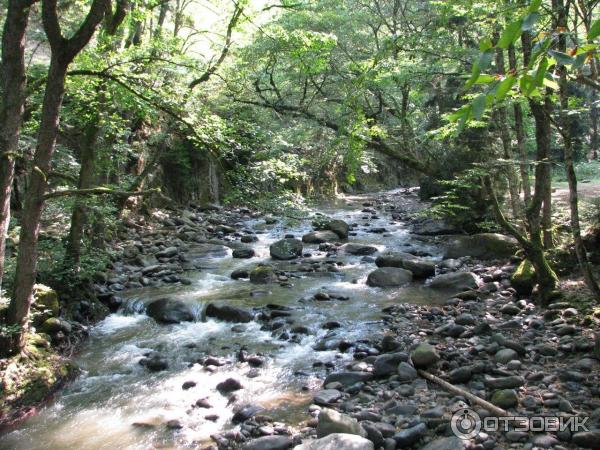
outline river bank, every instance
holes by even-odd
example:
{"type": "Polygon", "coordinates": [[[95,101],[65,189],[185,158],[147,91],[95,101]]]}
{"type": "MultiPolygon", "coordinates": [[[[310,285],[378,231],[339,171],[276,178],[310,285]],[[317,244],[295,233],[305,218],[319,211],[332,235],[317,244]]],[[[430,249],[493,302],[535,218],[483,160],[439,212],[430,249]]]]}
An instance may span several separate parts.
{"type": "Polygon", "coordinates": [[[344,432],[365,436],[374,448],[459,448],[458,444],[478,448],[586,446],[597,441],[597,435],[533,435],[518,432],[481,435],[471,441],[455,440],[449,430],[450,416],[467,403],[417,376],[413,352],[419,343],[430,343],[428,371],[516,413],[579,414],[597,426],[599,418],[598,363],[594,356],[594,336],[581,327],[582,322],[596,319],[560,300],[543,312],[512,286],[511,278],[517,267],[514,242],[498,236],[460,237],[448,224],[413,217],[423,207],[413,190],[399,190],[386,193],[352,197],[320,208],[321,216],[292,221],[269,217],[244,209],[188,210],[175,217],[159,212],[149,221],[127,221],[115,246],[120,255],[97,285],[101,300],[113,313],[90,330],[90,337],[74,360],[83,372],[49,406],[2,439],[1,448],[141,448],[165,446],[264,449],[288,448],[317,435],[344,432]],[[320,414],[323,408],[338,410],[345,415],[320,414]],[[284,254],[273,260],[273,247],[284,254]]]}

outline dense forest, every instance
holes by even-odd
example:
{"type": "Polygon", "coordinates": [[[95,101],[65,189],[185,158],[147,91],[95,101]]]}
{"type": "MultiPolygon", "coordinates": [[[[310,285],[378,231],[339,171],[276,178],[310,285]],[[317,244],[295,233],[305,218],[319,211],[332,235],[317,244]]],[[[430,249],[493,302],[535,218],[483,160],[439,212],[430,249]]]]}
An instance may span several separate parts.
{"type": "Polygon", "coordinates": [[[267,450],[582,448],[600,448],[600,0],[0,0],[2,29],[0,83],[0,449],[189,448],[267,450]],[[483,417],[583,419],[579,429],[519,428],[514,419],[506,429],[482,428],[483,417]],[[474,429],[460,432],[464,418],[474,418],[474,429]]]}

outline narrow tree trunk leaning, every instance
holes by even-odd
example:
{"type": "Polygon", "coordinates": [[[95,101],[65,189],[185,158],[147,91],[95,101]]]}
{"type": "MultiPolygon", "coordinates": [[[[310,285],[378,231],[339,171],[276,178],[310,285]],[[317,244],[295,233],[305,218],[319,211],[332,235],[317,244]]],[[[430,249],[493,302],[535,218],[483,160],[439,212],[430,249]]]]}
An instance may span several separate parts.
{"type": "MultiPolygon", "coordinates": [[[[513,154],[508,124],[506,107],[500,105],[496,111],[497,124],[499,129],[503,150],[503,157],[507,162],[506,170],[512,213],[515,218],[519,217],[521,212],[517,178],[515,171],[515,167],[513,164],[513,154]]],[[[503,50],[499,48],[496,51],[496,69],[499,74],[505,75],[505,62],[503,50]]],[[[495,38],[496,41],[500,38],[498,33],[495,38]]]]}
{"type": "Polygon", "coordinates": [[[1,289],[4,272],[6,236],[10,220],[10,204],[12,188],[14,179],[15,161],[19,154],[18,145],[25,98],[26,76],[24,59],[25,41],[25,35],[28,23],[29,9],[33,2],[32,0],[9,0],[2,37],[2,64],[0,77],[2,97],[0,103],[0,287],[1,289]]]}
{"type": "MultiPolygon", "coordinates": [[[[529,205],[531,197],[531,189],[529,177],[529,171],[528,160],[526,152],[526,140],[523,121],[523,113],[521,104],[517,101],[513,105],[513,109],[515,129],[515,133],[516,137],[520,163],[520,172],[524,198],[524,202],[526,207],[529,205]]],[[[517,70],[517,63],[514,45],[510,45],[508,50],[509,60],[509,66],[512,72],[517,70]]]]}
{"type": "Polygon", "coordinates": [[[539,224],[539,208],[536,223],[529,207],[527,213],[528,224],[530,229],[528,237],[520,231],[507,220],[502,212],[492,184],[491,178],[488,176],[483,179],[483,184],[489,197],[495,215],[498,222],[503,229],[517,240],[523,249],[526,257],[532,264],[536,272],[538,284],[538,292],[543,305],[547,304],[555,290],[558,279],[555,273],[546,259],[539,224]]]}
{"type": "Polygon", "coordinates": [[[66,73],[70,64],[78,53],[87,45],[106,12],[111,7],[110,0],[94,0],[83,23],[71,38],[67,39],[63,37],[57,13],[57,0],[42,0],[42,21],[51,49],[51,59],[46,84],[37,143],[24,206],[22,214],[20,238],[14,292],[7,311],[7,324],[19,327],[8,346],[0,348],[0,354],[12,354],[21,350],[24,346],[34,283],[36,275],[37,251],[41,215],[45,200],[44,196],[47,186],[47,177],[50,172],[52,156],[54,152],[59,123],[60,111],[64,94],[66,73]]]}
{"type": "MultiPolygon", "coordinates": [[[[576,254],[580,268],[583,274],[586,284],[596,298],[600,299],[600,288],[595,278],[588,260],[587,253],[582,239],[578,205],[577,178],[574,168],[573,145],[569,118],[567,114],[569,97],[568,90],[567,72],[565,66],[560,66],[559,92],[560,100],[560,132],[563,139],[564,161],[569,190],[570,221],[576,254]]],[[[567,14],[564,4],[564,0],[556,0],[557,18],[557,26],[566,28],[567,24],[567,14]]],[[[559,43],[558,47],[559,51],[566,52],[566,36],[562,33],[559,37],[559,43]]]]}

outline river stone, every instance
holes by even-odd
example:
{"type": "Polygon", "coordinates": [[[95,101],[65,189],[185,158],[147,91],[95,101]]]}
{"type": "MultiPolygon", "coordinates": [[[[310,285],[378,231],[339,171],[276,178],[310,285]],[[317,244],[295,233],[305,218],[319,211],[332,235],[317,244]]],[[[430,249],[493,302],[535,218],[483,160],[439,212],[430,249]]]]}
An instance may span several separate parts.
{"type": "Polygon", "coordinates": [[[409,271],[404,269],[393,267],[384,267],[375,270],[368,275],[367,281],[367,285],[374,287],[395,287],[404,285],[412,280],[412,273],[409,271]]]}
{"type": "Polygon", "coordinates": [[[323,231],[316,231],[310,232],[306,234],[302,237],[302,242],[309,244],[319,244],[327,242],[337,241],[340,239],[338,235],[332,231],[325,230],[323,231]]]}
{"type": "Polygon", "coordinates": [[[268,284],[276,282],[277,278],[272,267],[265,265],[260,265],[253,269],[249,274],[250,282],[257,284],[268,284]]]}
{"type": "Polygon", "coordinates": [[[419,423],[419,424],[409,428],[403,430],[395,434],[392,438],[396,441],[397,447],[395,448],[404,448],[413,445],[423,437],[424,437],[427,432],[427,426],[423,423],[419,423]]]}
{"type": "Polygon", "coordinates": [[[466,448],[466,441],[454,436],[437,439],[432,441],[423,447],[421,447],[421,450],[461,450],[466,448]]]}
{"type": "Polygon", "coordinates": [[[341,248],[344,252],[352,255],[363,256],[370,255],[375,253],[379,250],[376,247],[365,245],[349,243],[342,246],[341,248]]]}
{"type": "Polygon", "coordinates": [[[243,389],[242,385],[237,379],[229,378],[224,381],[219,383],[216,387],[219,392],[224,395],[235,391],[243,389]]]}
{"type": "Polygon", "coordinates": [[[147,357],[140,360],[139,364],[145,367],[152,372],[156,372],[166,370],[168,367],[168,363],[166,359],[159,354],[152,354],[147,357]]]}
{"type": "Polygon", "coordinates": [[[366,432],[358,422],[356,419],[329,408],[323,408],[319,414],[317,428],[316,427],[317,437],[321,438],[331,434],[340,433],[359,435],[359,436],[366,437],[366,432]]]}
{"type": "Polygon", "coordinates": [[[506,364],[511,361],[513,360],[517,360],[518,358],[518,354],[515,350],[507,348],[506,349],[502,349],[498,351],[495,355],[495,361],[501,364],[506,364]]]}
{"type": "Polygon", "coordinates": [[[600,431],[585,431],[573,434],[572,439],[572,443],[580,447],[594,449],[600,449],[600,431]]]}
{"type": "Polygon", "coordinates": [[[322,406],[327,406],[337,401],[342,397],[342,393],[336,389],[325,389],[316,393],[313,400],[315,404],[322,406]]]}
{"type": "Polygon", "coordinates": [[[510,408],[514,407],[518,405],[518,397],[517,392],[513,389],[502,389],[494,392],[491,399],[491,403],[501,408],[510,408]]]}
{"type": "Polygon", "coordinates": [[[415,256],[411,254],[403,252],[394,252],[390,253],[387,253],[378,257],[375,262],[378,267],[394,267],[406,269],[413,273],[413,276],[417,278],[426,278],[435,274],[435,263],[415,256]]]}
{"type": "Polygon", "coordinates": [[[261,406],[253,404],[245,404],[235,410],[234,414],[232,418],[232,423],[236,424],[241,423],[251,418],[265,409],[261,406]]]}
{"type": "Polygon", "coordinates": [[[240,259],[247,259],[251,258],[255,256],[255,252],[254,249],[250,248],[239,248],[234,250],[233,249],[232,256],[233,258],[240,259]]]}
{"type": "Polygon", "coordinates": [[[243,445],[242,450],[286,450],[290,448],[293,444],[292,440],[287,436],[282,436],[275,435],[271,436],[266,436],[252,440],[243,445]]]}
{"type": "Polygon", "coordinates": [[[342,220],[336,219],[337,220],[332,220],[328,222],[325,226],[325,228],[333,232],[341,239],[347,239],[349,234],[350,227],[346,222],[342,220]]]}
{"type": "Polygon", "coordinates": [[[406,362],[401,362],[397,368],[397,372],[399,381],[404,382],[414,381],[417,377],[417,372],[413,366],[406,362]]]}
{"type": "Polygon", "coordinates": [[[336,372],[328,375],[323,383],[325,387],[331,383],[337,382],[340,383],[345,387],[347,387],[356,384],[356,383],[369,381],[373,378],[373,374],[366,372],[336,372]]]}
{"type": "Polygon", "coordinates": [[[335,433],[321,439],[309,441],[295,447],[293,450],[374,450],[374,444],[367,439],[356,435],[339,433],[335,433]]]}
{"type": "Polygon", "coordinates": [[[45,333],[53,333],[62,332],[66,334],[70,333],[72,331],[72,327],[70,323],[63,319],[54,317],[50,317],[41,324],[38,331],[45,333]]]}
{"type": "Polygon", "coordinates": [[[188,304],[181,301],[167,298],[162,298],[151,302],[146,305],[146,314],[154,319],[156,322],[168,324],[178,323],[188,321],[194,321],[195,317],[191,306],[188,304]]]}
{"type": "Polygon", "coordinates": [[[477,277],[472,272],[453,272],[451,273],[443,274],[433,278],[429,286],[434,289],[451,291],[457,293],[474,289],[478,287],[477,277]]]}
{"type": "Polygon", "coordinates": [[[177,247],[172,246],[174,247],[168,247],[156,253],[156,257],[161,258],[170,258],[177,255],[178,251],[177,247]]]}
{"type": "Polygon", "coordinates": [[[289,260],[294,259],[302,255],[303,246],[301,241],[297,239],[291,238],[286,238],[273,243],[270,247],[270,254],[273,259],[282,260],[289,260]]]}
{"type": "Polygon", "coordinates": [[[228,305],[220,305],[220,306],[210,303],[206,307],[204,313],[205,316],[215,318],[222,321],[231,322],[237,322],[246,323],[252,321],[254,317],[252,313],[246,310],[228,305]]]}
{"type": "Polygon", "coordinates": [[[514,255],[519,248],[515,239],[501,234],[493,233],[482,233],[469,236],[456,236],[449,240],[446,245],[445,258],[459,258],[467,256],[480,259],[497,259],[508,258],[514,255]]]}
{"type": "Polygon", "coordinates": [[[466,383],[472,378],[472,371],[471,367],[463,366],[464,367],[459,367],[453,370],[448,374],[449,380],[453,383],[459,384],[466,383]]]}
{"type": "Polygon", "coordinates": [[[440,359],[438,354],[434,347],[427,343],[420,343],[411,353],[411,360],[416,368],[420,368],[425,369],[437,363],[440,359]]]}
{"type": "Polygon", "coordinates": [[[397,373],[398,364],[408,361],[408,354],[404,352],[397,352],[395,353],[390,353],[378,356],[373,363],[373,375],[377,377],[385,377],[390,376],[397,373]]]}
{"type": "Polygon", "coordinates": [[[522,387],[525,383],[525,379],[520,376],[509,376],[505,377],[493,378],[489,377],[485,378],[484,381],[485,386],[491,389],[508,389],[522,387]]]}

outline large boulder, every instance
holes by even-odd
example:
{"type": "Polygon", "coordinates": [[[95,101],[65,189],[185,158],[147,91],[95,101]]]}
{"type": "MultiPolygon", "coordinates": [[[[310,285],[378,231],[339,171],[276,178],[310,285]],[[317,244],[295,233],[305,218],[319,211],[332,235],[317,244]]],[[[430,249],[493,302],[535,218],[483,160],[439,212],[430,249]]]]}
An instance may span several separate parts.
{"type": "Polygon", "coordinates": [[[475,274],[468,272],[450,272],[452,273],[443,274],[433,278],[429,286],[434,289],[450,291],[457,293],[475,289],[478,287],[478,280],[475,274]]]}
{"type": "Polygon", "coordinates": [[[385,377],[393,375],[397,373],[398,365],[402,362],[408,361],[409,355],[404,352],[397,352],[395,353],[390,353],[381,355],[376,358],[373,364],[373,375],[377,377],[385,377]]]}
{"type": "Polygon", "coordinates": [[[252,313],[244,309],[227,305],[216,305],[210,302],[206,307],[204,313],[205,317],[211,317],[223,321],[236,323],[240,322],[244,323],[252,321],[254,317],[252,313]]]}
{"type": "Polygon", "coordinates": [[[195,316],[192,307],[188,304],[181,301],[167,298],[160,298],[162,299],[154,300],[146,305],[146,314],[154,319],[158,323],[170,324],[188,321],[195,321],[195,316]]]}
{"type": "Polygon", "coordinates": [[[294,450],[374,450],[374,444],[367,439],[356,435],[337,433],[335,434],[331,434],[321,439],[309,441],[295,447],[294,450]]]}
{"type": "Polygon", "coordinates": [[[323,408],[319,414],[316,432],[317,432],[317,437],[321,438],[331,434],[340,433],[351,434],[366,437],[366,432],[356,419],[332,409],[327,408],[323,408]]]}
{"type": "Polygon", "coordinates": [[[301,241],[297,239],[290,238],[286,238],[278,241],[270,245],[270,254],[273,259],[282,260],[289,260],[294,259],[302,255],[303,245],[301,241]]]}
{"type": "Polygon", "coordinates": [[[344,220],[332,220],[326,223],[325,228],[333,232],[341,239],[347,239],[349,234],[350,227],[344,220]]]}
{"type": "Polygon", "coordinates": [[[533,266],[529,261],[525,259],[519,265],[511,277],[511,284],[520,296],[528,296],[533,290],[537,281],[535,270],[533,266]]]}
{"type": "Polygon", "coordinates": [[[260,265],[251,270],[249,274],[250,282],[257,284],[267,284],[276,282],[277,278],[272,267],[267,265],[260,265]]]}
{"type": "Polygon", "coordinates": [[[391,252],[378,256],[375,262],[378,267],[391,267],[402,268],[411,271],[415,278],[426,278],[435,274],[435,263],[422,258],[417,257],[411,254],[402,252],[391,252]]]}
{"type": "Polygon", "coordinates": [[[507,258],[515,254],[518,249],[518,244],[514,238],[500,234],[494,233],[483,233],[468,236],[464,235],[456,236],[449,240],[446,246],[445,254],[445,258],[458,258],[468,256],[480,259],[498,259],[507,258]]]}
{"type": "Polygon", "coordinates": [[[374,287],[395,287],[404,285],[412,280],[412,272],[407,270],[395,267],[383,267],[377,269],[369,274],[367,280],[367,285],[374,287]]]}
{"type": "Polygon", "coordinates": [[[364,372],[335,372],[328,375],[325,380],[323,384],[326,386],[331,383],[338,382],[347,387],[357,383],[362,382],[370,381],[373,377],[372,373],[364,372]]]}
{"type": "Polygon", "coordinates": [[[373,254],[379,250],[375,247],[366,245],[359,244],[349,243],[348,244],[344,244],[341,248],[342,251],[349,254],[359,256],[365,256],[373,254]]]}
{"type": "Polygon", "coordinates": [[[59,315],[60,309],[58,296],[55,290],[47,286],[40,284],[34,284],[32,311],[45,314],[49,317],[55,317],[59,315]]]}
{"type": "Polygon", "coordinates": [[[325,230],[323,231],[316,231],[310,232],[306,234],[302,237],[302,242],[309,244],[319,244],[327,242],[337,241],[340,239],[338,235],[332,231],[325,230]]]}

